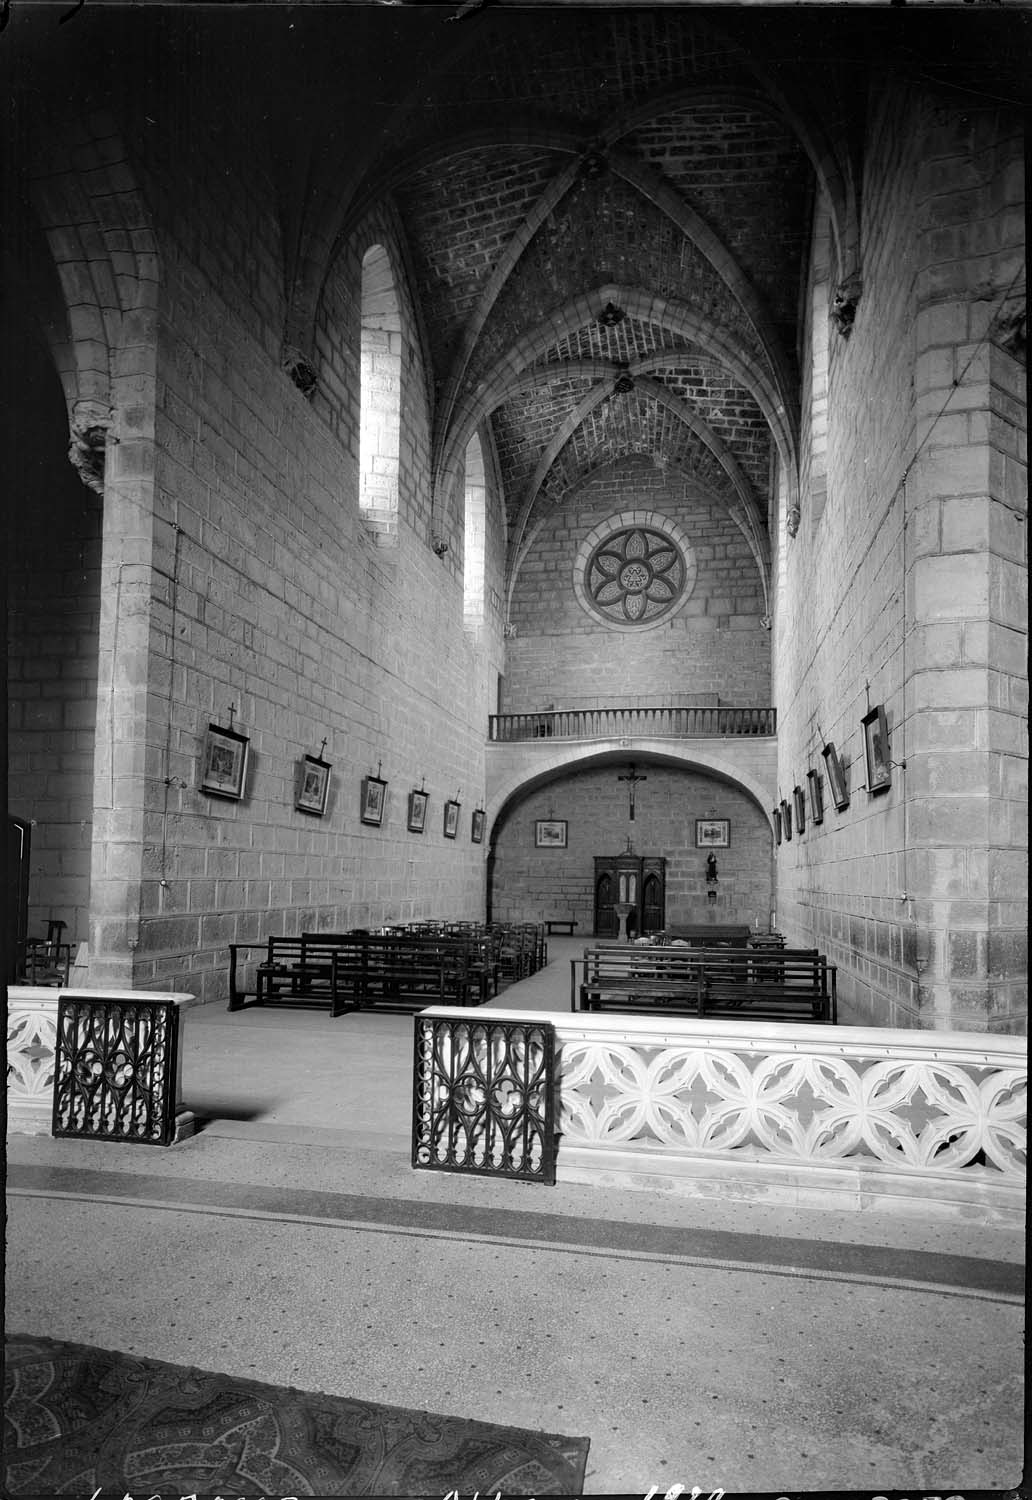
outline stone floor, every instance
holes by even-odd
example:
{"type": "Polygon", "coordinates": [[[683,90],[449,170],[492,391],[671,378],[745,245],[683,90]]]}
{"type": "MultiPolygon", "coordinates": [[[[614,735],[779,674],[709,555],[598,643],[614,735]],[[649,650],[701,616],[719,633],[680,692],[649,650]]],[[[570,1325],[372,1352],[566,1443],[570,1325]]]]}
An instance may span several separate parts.
{"type": "MultiPolygon", "coordinates": [[[[652,1486],[772,1492],[917,1488],[942,1493],[1015,1487],[1023,1463],[1023,1233],[920,1218],[800,1210],[577,1185],[531,1186],[410,1168],[412,1018],[204,1007],[188,1014],[184,1064],[184,1100],[207,1121],[198,1136],[166,1150],[12,1135],[8,1150],[7,1329],[85,1342],[280,1383],[591,1438],[585,1493],[645,1495],[652,1486]]],[[[552,940],[550,968],[501,997],[506,1008],[568,1008],[570,940],[552,940]]]]}

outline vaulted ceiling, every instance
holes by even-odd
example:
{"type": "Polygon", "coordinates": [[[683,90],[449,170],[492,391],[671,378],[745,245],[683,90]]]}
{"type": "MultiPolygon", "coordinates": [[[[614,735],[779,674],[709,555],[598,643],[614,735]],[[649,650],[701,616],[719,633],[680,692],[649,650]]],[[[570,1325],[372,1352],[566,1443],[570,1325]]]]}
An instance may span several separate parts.
{"type": "Polygon", "coordinates": [[[488,422],[506,500],[510,576],[541,514],[564,503],[596,470],[634,453],[695,480],[724,503],[746,534],[764,576],[769,562],[767,520],[773,457],[794,477],[799,423],[798,337],[802,281],[818,184],[824,189],[844,262],[855,254],[847,112],[836,98],[833,134],[798,74],[793,53],[780,65],[737,25],[730,32],[717,15],[672,9],[487,14],[399,107],[364,164],[346,222],[354,227],[373,204],[391,199],[407,239],[409,267],[422,311],[434,388],[434,478],[440,488],[459,472],[465,446],[476,427],[488,422]]]}

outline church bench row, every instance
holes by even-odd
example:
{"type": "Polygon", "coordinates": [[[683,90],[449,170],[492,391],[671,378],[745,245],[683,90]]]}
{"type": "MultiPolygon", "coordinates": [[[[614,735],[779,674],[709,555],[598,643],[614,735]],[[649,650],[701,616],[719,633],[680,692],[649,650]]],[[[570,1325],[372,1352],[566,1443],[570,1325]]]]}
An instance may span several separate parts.
{"type": "Polygon", "coordinates": [[[498,991],[498,965],[482,941],[411,935],[375,936],[365,933],[303,934],[298,937],[269,937],[264,944],[231,944],[229,1010],[242,1010],[251,994],[256,1005],[269,1003],[325,1006],[335,1015],[358,1004],[391,998],[392,1003],[423,1004],[482,1004],[498,991]],[[247,987],[246,971],[252,961],[249,956],[259,952],[263,955],[253,966],[253,988],[247,987]]]}
{"type": "Polygon", "coordinates": [[[512,982],[536,971],[547,958],[541,924],[421,923],[374,932],[362,929],[338,934],[305,933],[292,937],[270,937],[260,944],[230,944],[229,1010],[242,1009],[252,994],[256,1004],[291,1003],[328,1006],[333,1015],[362,1002],[481,1004],[495,995],[504,979],[512,982]],[[333,964],[339,954],[337,993],[334,989],[333,964]]]}
{"type": "Polygon", "coordinates": [[[624,1013],[636,1012],[765,1020],[796,1020],[829,1024],[837,1022],[837,971],[817,950],[739,951],[732,949],[632,947],[585,949],[583,956],[571,962],[571,1011],[612,1009],[624,1013]],[[578,984],[578,966],[584,973],[578,984]]]}

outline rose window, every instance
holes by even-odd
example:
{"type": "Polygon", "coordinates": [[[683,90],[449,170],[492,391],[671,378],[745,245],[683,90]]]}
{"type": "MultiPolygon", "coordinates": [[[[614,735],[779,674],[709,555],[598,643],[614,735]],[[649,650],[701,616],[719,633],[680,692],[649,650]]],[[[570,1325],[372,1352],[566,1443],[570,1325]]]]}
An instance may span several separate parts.
{"type": "Polygon", "coordinates": [[[592,608],[604,619],[624,627],[655,624],[678,605],[684,591],[687,571],[683,555],[668,535],[644,526],[637,526],[610,533],[592,552],[585,569],[585,592],[592,608]]]}

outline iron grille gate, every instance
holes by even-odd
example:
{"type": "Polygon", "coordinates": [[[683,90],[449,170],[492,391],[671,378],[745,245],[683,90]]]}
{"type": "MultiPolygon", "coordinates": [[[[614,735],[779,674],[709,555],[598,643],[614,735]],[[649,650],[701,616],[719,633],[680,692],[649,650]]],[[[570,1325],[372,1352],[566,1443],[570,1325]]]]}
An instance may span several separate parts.
{"type": "Polygon", "coordinates": [[[64,994],[59,998],[54,1073],[53,1134],[169,1146],[175,1137],[178,1072],[179,1008],[173,1001],[127,1001],[109,997],[78,998],[64,994]]]}
{"type": "Polygon", "coordinates": [[[506,1020],[469,1020],[422,1013],[415,1018],[414,1091],[412,1167],[499,1176],[554,1185],[556,1148],[554,1092],[555,1033],[552,1024],[506,1020]]]}

